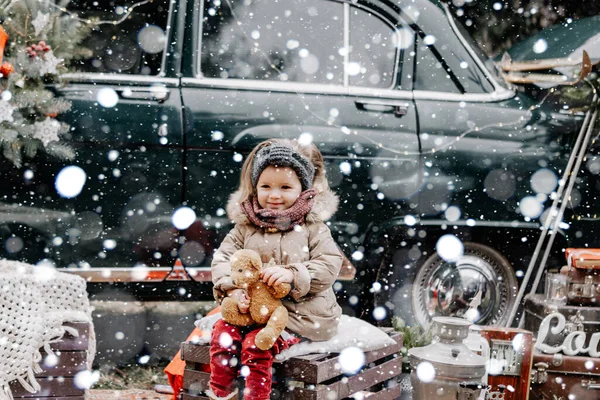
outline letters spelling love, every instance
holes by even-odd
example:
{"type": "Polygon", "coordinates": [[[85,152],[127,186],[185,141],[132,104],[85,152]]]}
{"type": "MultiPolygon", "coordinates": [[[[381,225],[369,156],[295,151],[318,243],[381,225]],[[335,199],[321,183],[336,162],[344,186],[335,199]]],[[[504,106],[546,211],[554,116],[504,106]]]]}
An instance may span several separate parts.
{"type": "Polygon", "coordinates": [[[561,313],[552,313],[545,317],[541,323],[536,342],[534,347],[546,354],[555,354],[561,352],[567,355],[572,356],[582,353],[587,353],[592,357],[599,357],[600,353],[598,347],[600,340],[600,332],[592,334],[588,347],[585,347],[587,336],[585,332],[581,331],[572,332],[568,334],[561,345],[551,346],[544,343],[549,332],[555,335],[559,334],[565,329],[566,319],[561,313]],[[557,320],[557,325],[550,328],[550,323],[555,319],[557,320]]]}

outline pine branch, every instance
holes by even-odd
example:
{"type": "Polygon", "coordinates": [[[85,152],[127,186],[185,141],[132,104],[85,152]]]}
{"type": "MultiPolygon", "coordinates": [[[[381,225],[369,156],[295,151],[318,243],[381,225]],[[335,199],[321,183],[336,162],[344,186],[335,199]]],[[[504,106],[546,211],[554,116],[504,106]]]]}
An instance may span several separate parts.
{"type": "Polygon", "coordinates": [[[76,154],[74,150],[70,146],[63,144],[59,142],[51,142],[47,148],[48,153],[60,159],[67,160],[71,160],[75,159],[76,154]]]}

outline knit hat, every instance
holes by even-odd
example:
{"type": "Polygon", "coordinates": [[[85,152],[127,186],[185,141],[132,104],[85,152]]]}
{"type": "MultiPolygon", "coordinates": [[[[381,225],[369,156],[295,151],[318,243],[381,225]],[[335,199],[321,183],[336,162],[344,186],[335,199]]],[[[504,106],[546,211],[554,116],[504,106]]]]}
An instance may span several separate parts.
{"type": "Polygon", "coordinates": [[[302,185],[303,190],[311,189],[314,175],[314,166],[309,160],[290,147],[285,145],[275,143],[275,144],[261,148],[256,154],[253,164],[252,171],[252,183],[255,188],[261,173],[266,167],[271,166],[290,167],[295,171],[302,185]]]}

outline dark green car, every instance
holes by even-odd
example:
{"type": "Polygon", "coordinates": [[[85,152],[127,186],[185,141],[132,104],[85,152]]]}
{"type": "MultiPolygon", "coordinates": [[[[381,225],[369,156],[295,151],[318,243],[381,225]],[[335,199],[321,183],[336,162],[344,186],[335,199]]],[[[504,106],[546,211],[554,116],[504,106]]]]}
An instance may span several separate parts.
{"type": "MultiPolygon", "coordinates": [[[[346,312],[381,320],[395,315],[425,324],[435,315],[464,315],[477,298],[477,323],[504,324],[540,232],[540,218],[549,207],[583,120],[583,112],[573,112],[558,94],[547,97],[548,89],[533,86],[519,91],[508,85],[493,62],[483,55],[443,4],[436,0],[326,1],[156,0],[136,8],[124,23],[93,32],[86,44],[96,55],[78,66],[83,71],[69,76],[69,85],[54,89],[74,104],[65,120],[73,126],[68,140],[77,153],[75,162],[63,162],[41,155],[18,168],[1,159],[0,230],[2,256],[36,263],[43,259],[88,278],[92,294],[112,285],[132,292],[141,299],[211,299],[210,268],[212,253],[232,226],[224,211],[229,194],[236,188],[244,156],[259,142],[275,136],[315,142],[326,158],[328,178],[341,199],[339,210],[329,224],[341,248],[357,267],[356,278],[346,273],[334,287],[346,312]],[[70,171],[85,175],[82,192],[75,197],[61,196],[60,182],[70,180],[70,171]],[[182,261],[188,272],[168,275],[177,258],[182,261]],[[139,32],[152,28],[150,41],[139,32]]],[[[599,206],[595,200],[600,162],[592,146],[572,196],[548,265],[559,266],[563,248],[596,245],[599,206]]],[[[102,19],[112,18],[114,4],[105,0],[93,2],[77,0],[69,8],[102,19]]]]}

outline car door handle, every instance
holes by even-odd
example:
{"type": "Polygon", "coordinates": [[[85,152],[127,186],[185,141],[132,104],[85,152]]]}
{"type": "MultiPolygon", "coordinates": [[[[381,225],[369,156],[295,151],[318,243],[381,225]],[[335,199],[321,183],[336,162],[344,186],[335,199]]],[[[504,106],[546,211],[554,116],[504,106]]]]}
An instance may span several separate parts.
{"type": "Polygon", "coordinates": [[[410,105],[409,103],[391,103],[380,101],[372,101],[356,100],[355,103],[357,109],[361,111],[382,113],[383,114],[393,114],[399,118],[407,114],[409,109],[410,105]]]}
{"type": "Polygon", "coordinates": [[[170,90],[165,87],[158,87],[156,88],[128,88],[120,89],[116,90],[116,91],[120,98],[134,100],[142,100],[155,101],[159,103],[162,103],[168,99],[170,94],[170,90]]]}

